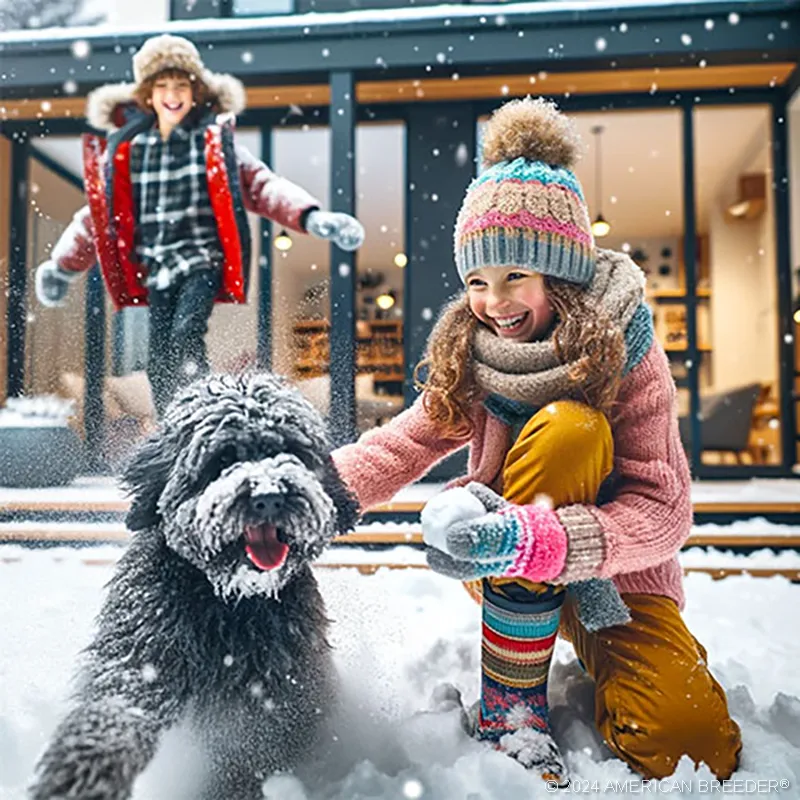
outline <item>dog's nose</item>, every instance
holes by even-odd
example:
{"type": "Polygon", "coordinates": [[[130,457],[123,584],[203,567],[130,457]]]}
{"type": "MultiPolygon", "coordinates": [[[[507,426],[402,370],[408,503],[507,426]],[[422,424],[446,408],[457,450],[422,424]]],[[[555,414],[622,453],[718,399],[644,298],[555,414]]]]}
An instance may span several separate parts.
{"type": "Polygon", "coordinates": [[[250,504],[253,512],[261,517],[272,517],[281,510],[284,504],[284,499],[281,494],[269,493],[259,493],[251,496],[250,504]]]}

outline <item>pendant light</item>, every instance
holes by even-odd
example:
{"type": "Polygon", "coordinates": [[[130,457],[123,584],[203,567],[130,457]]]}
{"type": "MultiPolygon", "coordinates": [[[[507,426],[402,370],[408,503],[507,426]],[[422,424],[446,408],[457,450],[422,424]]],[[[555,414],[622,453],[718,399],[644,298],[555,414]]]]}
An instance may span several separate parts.
{"type": "Polygon", "coordinates": [[[293,243],[291,238],[286,230],[282,229],[274,241],[274,245],[280,252],[286,252],[291,249],[293,243]]]}
{"type": "Polygon", "coordinates": [[[596,137],[595,154],[595,188],[597,215],[591,226],[592,233],[595,238],[601,238],[607,236],[611,229],[610,224],[604,218],[601,212],[602,186],[602,165],[601,136],[604,130],[603,126],[598,125],[591,128],[591,133],[596,137]]]}

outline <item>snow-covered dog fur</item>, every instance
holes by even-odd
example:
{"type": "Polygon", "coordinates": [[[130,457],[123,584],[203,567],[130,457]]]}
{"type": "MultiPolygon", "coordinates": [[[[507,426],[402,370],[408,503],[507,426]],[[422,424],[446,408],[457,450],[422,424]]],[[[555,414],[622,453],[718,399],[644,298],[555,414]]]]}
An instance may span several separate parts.
{"type": "Polygon", "coordinates": [[[171,403],[157,432],[144,443],[122,477],[133,498],[126,524],[135,533],[110,582],[94,639],[86,651],[74,708],[59,726],[38,765],[30,796],[36,799],[122,800],[130,796],[134,781],[154,755],[161,733],[178,722],[188,723],[206,749],[209,775],[202,797],[217,800],[242,800],[261,797],[260,786],[271,771],[290,768],[308,752],[337,691],[323,602],[310,566],[333,536],[354,526],[358,507],[335,472],[323,419],[301,395],[274,375],[258,374],[247,376],[211,376],[191,385],[171,403]]]}

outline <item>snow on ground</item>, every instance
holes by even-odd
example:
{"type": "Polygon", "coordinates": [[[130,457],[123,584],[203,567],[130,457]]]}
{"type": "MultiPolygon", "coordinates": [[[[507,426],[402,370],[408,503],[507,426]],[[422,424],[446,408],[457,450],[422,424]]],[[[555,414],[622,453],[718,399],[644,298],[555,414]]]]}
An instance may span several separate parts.
{"type": "MultiPolygon", "coordinates": [[[[429,800],[535,800],[549,796],[543,783],[508,758],[464,737],[454,713],[429,713],[431,690],[445,680],[460,686],[468,702],[478,696],[479,612],[459,584],[424,570],[382,570],[368,577],[348,569],[317,572],[334,626],[334,643],[349,699],[349,718],[339,725],[338,762],[315,764],[304,786],[291,776],[275,777],[265,785],[265,796],[282,800],[376,800],[420,797],[429,800]]],[[[115,548],[37,551],[0,546],[0,799],[21,800],[36,757],[66,706],[69,679],[78,650],[87,642],[112,566],[88,566],[83,559],[107,559],[120,551],[115,548]]],[[[788,788],[771,791],[772,797],[799,798],[800,794],[800,645],[794,622],[800,605],[800,587],[780,578],[736,577],[717,582],[697,573],[687,578],[687,620],[693,632],[708,648],[711,668],[729,693],[732,712],[743,728],[744,756],[738,778],[789,781],[788,788]]],[[[578,780],[571,791],[627,798],[650,796],[620,762],[609,758],[595,739],[591,722],[592,690],[568,644],[559,641],[550,681],[557,737],[566,745],[567,758],[578,780]]],[[[196,768],[178,733],[170,735],[138,785],[133,800],[192,800],[186,789],[196,768]]],[[[702,766],[698,772],[685,759],[674,778],[684,782],[680,797],[706,797],[712,775],[702,766]]],[[[657,793],[668,794],[672,784],[661,783],[657,793]]]]}

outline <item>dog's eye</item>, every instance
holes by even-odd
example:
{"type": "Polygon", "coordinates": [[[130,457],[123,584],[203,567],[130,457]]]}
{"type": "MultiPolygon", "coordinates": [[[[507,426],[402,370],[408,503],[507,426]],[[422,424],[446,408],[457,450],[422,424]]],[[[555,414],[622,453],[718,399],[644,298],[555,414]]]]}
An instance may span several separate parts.
{"type": "Polygon", "coordinates": [[[217,463],[219,473],[221,473],[237,462],[237,456],[235,451],[227,450],[218,458],[217,463]]]}
{"type": "Polygon", "coordinates": [[[208,462],[202,470],[199,478],[203,488],[218,479],[223,472],[238,461],[237,453],[233,447],[228,447],[217,454],[208,462]]]}

